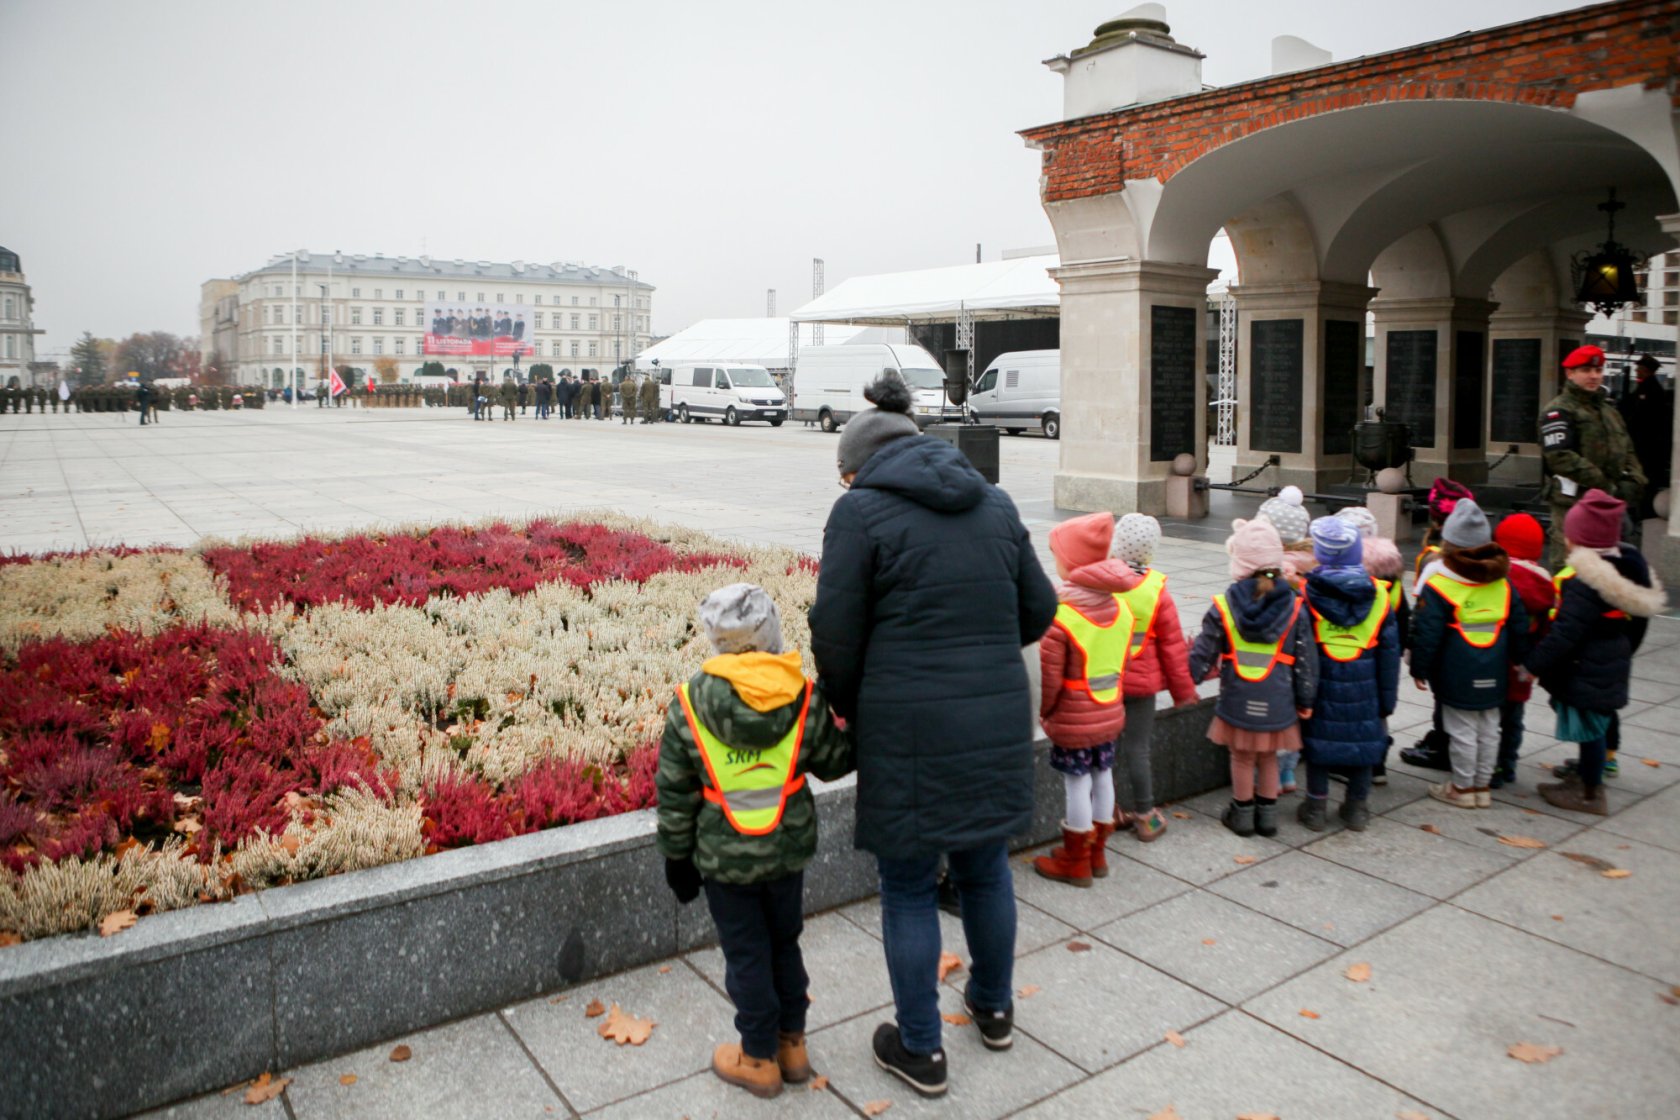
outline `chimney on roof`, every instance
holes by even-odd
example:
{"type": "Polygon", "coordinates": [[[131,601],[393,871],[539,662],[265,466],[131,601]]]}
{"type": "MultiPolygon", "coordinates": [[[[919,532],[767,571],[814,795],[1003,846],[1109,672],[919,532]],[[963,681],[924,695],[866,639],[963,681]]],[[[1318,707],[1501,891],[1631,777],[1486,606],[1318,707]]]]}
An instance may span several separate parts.
{"type": "Polygon", "coordinates": [[[1271,46],[1271,75],[1278,75],[1325,65],[1333,61],[1332,53],[1296,36],[1284,35],[1273,38],[1271,46]]]}
{"type": "Polygon", "coordinates": [[[1069,120],[1199,92],[1202,88],[1200,64],[1205,55],[1172,39],[1163,5],[1145,2],[1116,19],[1099,25],[1092,40],[1085,46],[1045,61],[1045,65],[1064,77],[1064,118],[1069,120]]]}

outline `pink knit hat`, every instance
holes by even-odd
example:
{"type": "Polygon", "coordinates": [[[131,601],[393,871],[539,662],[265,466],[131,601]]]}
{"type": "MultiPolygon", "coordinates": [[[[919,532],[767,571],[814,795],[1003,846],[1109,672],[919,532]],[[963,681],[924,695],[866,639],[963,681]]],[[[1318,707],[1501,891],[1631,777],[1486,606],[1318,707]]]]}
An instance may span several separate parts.
{"type": "Polygon", "coordinates": [[[1061,523],[1050,531],[1049,544],[1052,554],[1071,570],[1097,563],[1108,558],[1110,544],[1114,529],[1114,519],[1111,512],[1098,512],[1077,517],[1061,523]]]}
{"type": "Polygon", "coordinates": [[[1233,579],[1242,580],[1262,570],[1279,571],[1284,564],[1283,545],[1277,530],[1267,519],[1258,517],[1252,520],[1237,519],[1233,523],[1233,532],[1225,545],[1230,558],[1229,570],[1233,579]]]}
{"type": "Polygon", "coordinates": [[[1564,533],[1569,542],[1581,547],[1599,550],[1616,548],[1620,543],[1622,522],[1626,509],[1625,503],[1596,488],[1587,491],[1566,514],[1564,522],[1564,533]]]}

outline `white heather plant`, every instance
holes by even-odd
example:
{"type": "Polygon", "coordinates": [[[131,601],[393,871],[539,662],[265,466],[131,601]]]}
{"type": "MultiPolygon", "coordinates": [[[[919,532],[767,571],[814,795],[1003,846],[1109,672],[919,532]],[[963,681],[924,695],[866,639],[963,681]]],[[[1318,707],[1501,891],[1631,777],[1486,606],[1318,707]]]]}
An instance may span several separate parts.
{"type": "Polygon", "coordinates": [[[238,617],[212,572],[192,553],[145,553],[128,555],[94,552],[21,564],[0,565],[0,653],[14,653],[24,640],[59,636],[78,641],[99,637],[111,626],[150,635],[182,623],[208,622],[220,626],[237,626],[238,617]]]}

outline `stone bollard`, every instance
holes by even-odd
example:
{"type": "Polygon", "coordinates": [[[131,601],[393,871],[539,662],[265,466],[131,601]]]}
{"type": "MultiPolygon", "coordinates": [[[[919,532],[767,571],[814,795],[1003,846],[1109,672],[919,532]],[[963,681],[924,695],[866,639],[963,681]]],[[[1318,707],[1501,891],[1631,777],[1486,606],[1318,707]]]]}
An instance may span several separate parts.
{"type": "Polygon", "coordinates": [[[1166,479],[1165,510],[1167,516],[1186,519],[1204,519],[1209,513],[1209,496],[1207,490],[1196,485],[1199,480],[1193,476],[1196,468],[1196,457],[1188,453],[1181,453],[1171,463],[1171,475],[1166,479]]]}
{"type": "Polygon", "coordinates": [[[1366,504],[1378,522],[1378,534],[1390,538],[1398,544],[1414,539],[1409,506],[1409,495],[1404,492],[1405,476],[1398,468],[1388,468],[1377,473],[1376,480],[1379,490],[1367,493],[1366,504]]]}

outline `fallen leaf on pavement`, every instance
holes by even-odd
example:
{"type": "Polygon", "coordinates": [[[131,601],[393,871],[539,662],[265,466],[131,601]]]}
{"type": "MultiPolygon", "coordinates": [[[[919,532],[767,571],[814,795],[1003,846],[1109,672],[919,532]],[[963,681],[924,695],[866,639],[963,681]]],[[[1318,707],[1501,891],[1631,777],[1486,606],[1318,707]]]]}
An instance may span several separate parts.
{"type": "Polygon", "coordinates": [[[1321,1018],[1320,1014],[1314,1011],[1306,1009],[1301,1009],[1298,1013],[1300,1017],[1316,1020],[1321,1018]]]}
{"type": "Polygon", "coordinates": [[[1641,760],[1644,765],[1654,768],[1659,768],[1661,765],[1660,761],[1654,759],[1646,758],[1641,760]]]}
{"type": "Polygon", "coordinates": [[[411,1059],[412,1055],[412,1050],[407,1044],[401,1044],[393,1048],[389,1056],[390,1062],[405,1062],[411,1059]]]}
{"type": "Polygon", "coordinates": [[[1660,1000],[1669,1005],[1674,1006],[1680,1006],[1680,999],[1668,993],[1660,992],[1656,994],[1660,1000]]]}
{"type": "Polygon", "coordinates": [[[972,1024],[972,1019],[965,1014],[959,1013],[948,1013],[940,1015],[943,1021],[954,1026],[965,1026],[972,1024]]]}
{"type": "Polygon", "coordinates": [[[616,1002],[611,1007],[605,1020],[597,1029],[601,1037],[611,1040],[621,1046],[627,1044],[639,1046],[645,1043],[650,1036],[655,1022],[649,1019],[639,1019],[624,1012],[616,1002]]]}
{"type": "Polygon", "coordinates": [[[1632,876],[1632,871],[1628,869],[1615,868],[1600,872],[1604,877],[1612,879],[1624,879],[1632,876]]]}
{"type": "Polygon", "coordinates": [[[1089,952],[1092,947],[1090,944],[1080,941],[1075,940],[1067,942],[1066,947],[1068,951],[1076,953],[1089,952]]]}
{"type": "Polygon", "coordinates": [[[345,1073],[339,1079],[339,1083],[344,1086],[354,1085],[358,1079],[357,1075],[353,1073],[345,1073]]]}
{"type": "Polygon", "coordinates": [[[659,968],[658,972],[662,974],[669,973],[672,966],[668,965],[664,965],[659,968]]]}
{"type": "Polygon", "coordinates": [[[826,1089],[829,1083],[828,1078],[824,1075],[817,1075],[812,1078],[809,1087],[809,1091],[821,1091],[826,1089]]]}
{"type": "Polygon", "coordinates": [[[1670,988],[1671,993],[1677,997],[1680,997],[1680,985],[1678,985],[1670,988]]]}
{"type": "Polygon", "coordinates": [[[1545,1046],[1527,1042],[1510,1045],[1507,1051],[1509,1057],[1531,1064],[1542,1064],[1550,1061],[1564,1052],[1562,1047],[1545,1046]]]}
{"type": "Polygon", "coordinates": [[[1210,938],[1206,938],[1201,942],[1205,946],[1211,946],[1216,944],[1216,939],[1210,938]]]}
{"type": "Polygon", "coordinates": [[[1426,1114],[1413,1110],[1404,1110],[1396,1113],[1396,1120],[1432,1120],[1426,1114]]]}
{"type": "Polygon", "coordinates": [[[1257,857],[1250,855],[1239,855],[1232,858],[1233,862],[1240,865],[1249,865],[1257,862],[1257,857]]]}
{"type": "Polygon", "coordinates": [[[1042,989],[1037,985],[1027,985],[1017,991],[1018,998],[1031,998],[1042,989]]]}
{"type": "Polygon", "coordinates": [[[597,1017],[605,1013],[606,1009],[604,1005],[597,999],[592,999],[585,1009],[585,1016],[591,1018],[597,1017]]]}
{"type": "Polygon", "coordinates": [[[1421,830],[1431,834],[1440,835],[1441,831],[1437,826],[1431,823],[1426,823],[1418,826],[1421,830]]]}
{"type": "Polygon", "coordinates": [[[1277,1114],[1271,1113],[1244,1113],[1238,1115],[1236,1120],[1280,1120],[1277,1114]]]}
{"type": "Polygon", "coordinates": [[[1565,920],[1563,915],[1559,914],[1551,915],[1551,919],[1558,922],[1562,922],[1565,920]]]}
{"type": "Polygon", "coordinates": [[[1166,1108],[1151,1115],[1147,1120],[1182,1120],[1174,1106],[1169,1104],[1166,1108]]]}
{"type": "Polygon", "coordinates": [[[1176,819],[1186,820],[1191,819],[1192,814],[1188,812],[1178,811],[1173,811],[1170,815],[1176,819]]]}
{"type": "Polygon", "coordinates": [[[18,932],[11,930],[0,930],[0,948],[14,946],[22,943],[22,937],[18,932]]]}
{"type": "Polygon", "coordinates": [[[1176,1048],[1184,1048],[1186,1045],[1185,1038],[1178,1032],[1170,1030],[1164,1034],[1164,1039],[1176,1048]]]}
{"type": "Polygon", "coordinates": [[[947,952],[942,952],[939,959],[938,970],[938,979],[942,983],[950,973],[964,968],[963,963],[957,955],[947,952]]]}
{"type": "Polygon", "coordinates": [[[264,1071],[251,1085],[244,1095],[245,1103],[253,1105],[260,1104],[271,1100],[280,1094],[292,1080],[288,1078],[273,1079],[270,1073],[264,1071]]]}
{"type": "Polygon", "coordinates": [[[1577,852],[1559,852],[1563,857],[1590,867],[1601,872],[1614,869],[1614,865],[1597,857],[1577,852]]]}
{"type": "Polygon", "coordinates": [[[876,1100],[868,1102],[863,1105],[863,1111],[866,1116],[872,1117],[881,1115],[892,1107],[892,1102],[889,1100],[876,1100]]]}
{"type": "Polygon", "coordinates": [[[101,937],[109,937],[128,929],[135,925],[137,921],[137,914],[132,910],[121,910],[109,914],[100,921],[98,929],[101,937]]]}
{"type": "Polygon", "coordinates": [[[1355,982],[1365,982],[1370,979],[1372,972],[1372,966],[1367,962],[1357,962],[1346,969],[1344,974],[1348,980],[1355,982]]]}
{"type": "Polygon", "coordinates": [[[1498,842],[1504,845],[1524,849],[1543,849],[1547,847],[1546,843],[1536,838],[1518,835],[1508,835],[1500,834],[1496,837],[1498,842]]]}

